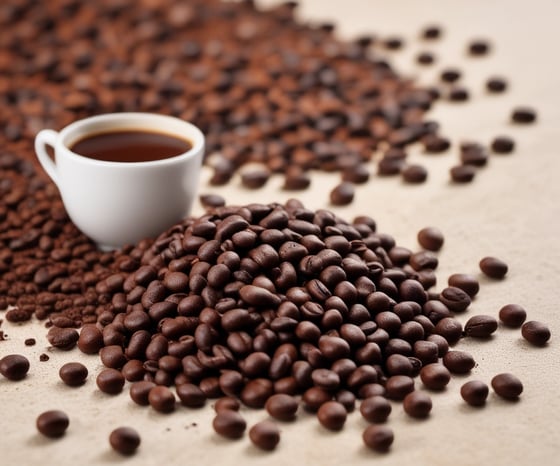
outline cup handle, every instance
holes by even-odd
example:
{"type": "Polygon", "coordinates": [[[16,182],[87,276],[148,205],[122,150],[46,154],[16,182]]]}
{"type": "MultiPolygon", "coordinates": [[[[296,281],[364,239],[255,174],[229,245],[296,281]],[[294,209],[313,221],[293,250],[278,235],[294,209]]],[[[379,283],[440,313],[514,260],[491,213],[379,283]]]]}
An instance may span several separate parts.
{"type": "Polygon", "coordinates": [[[58,176],[55,164],[47,152],[45,146],[48,145],[54,148],[59,133],[50,129],[43,129],[36,135],[34,146],[38,159],[44,169],[53,182],[58,186],[58,176]]]}

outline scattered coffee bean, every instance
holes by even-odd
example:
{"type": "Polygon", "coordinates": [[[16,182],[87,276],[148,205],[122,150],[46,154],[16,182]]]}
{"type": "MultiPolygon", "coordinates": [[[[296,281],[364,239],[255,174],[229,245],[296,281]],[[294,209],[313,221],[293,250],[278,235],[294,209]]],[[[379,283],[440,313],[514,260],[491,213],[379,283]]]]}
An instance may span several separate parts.
{"type": "Polygon", "coordinates": [[[39,415],[36,420],[36,426],[39,432],[44,435],[51,438],[57,438],[63,436],[69,425],[69,418],[65,412],[58,410],[50,410],[39,415]]]}
{"type": "Polygon", "coordinates": [[[392,411],[392,407],[389,401],[383,396],[375,395],[377,396],[371,396],[363,400],[360,405],[360,412],[363,418],[369,422],[376,423],[382,423],[386,421],[392,411]]]}
{"type": "Polygon", "coordinates": [[[361,164],[347,168],[342,171],[342,181],[357,184],[361,184],[365,183],[369,180],[370,176],[370,172],[366,165],[361,164]]]}
{"type": "Polygon", "coordinates": [[[507,81],[503,78],[499,77],[490,77],[486,82],[486,89],[491,93],[501,93],[507,90],[508,85],[507,81]]]}
{"type": "Polygon", "coordinates": [[[419,231],[417,235],[417,239],[420,245],[424,248],[431,251],[436,251],[440,250],[444,243],[444,237],[442,233],[438,228],[434,227],[425,227],[419,231]]]}
{"type": "Polygon", "coordinates": [[[489,392],[489,388],[484,382],[477,380],[473,380],[468,382],[467,382],[462,385],[460,391],[461,396],[469,405],[477,407],[484,405],[488,396],[489,392]]]}
{"type": "Polygon", "coordinates": [[[432,402],[430,396],[423,392],[416,390],[406,395],[403,401],[403,406],[404,410],[409,416],[422,419],[428,417],[431,411],[432,407],[432,402]]]}
{"type": "Polygon", "coordinates": [[[274,418],[283,421],[291,421],[295,419],[298,406],[298,401],[291,395],[277,393],[271,396],[267,401],[265,405],[265,408],[269,415],[274,418]]]}
{"type": "Polygon", "coordinates": [[[462,290],[469,295],[471,299],[475,297],[478,293],[480,288],[479,283],[475,276],[470,274],[460,273],[456,273],[449,276],[448,281],[448,285],[452,287],[458,288],[462,290]]]}
{"type": "Polygon", "coordinates": [[[66,385],[71,386],[79,386],[84,384],[88,375],[88,369],[82,363],[76,362],[71,362],[63,365],[59,370],[59,375],[61,379],[66,385]]]}
{"type": "Polygon", "coordinates": [[[255,446],[261,449],[269,451],[274,450],[280,441],[280,431],[277,425],[271,421],[262,421],[252,426],[249,432],[249,438],[255,446]]]}
{"type": "Polygon", "coordinates": [[[412,184],[417,184],[425,182],[428,176],[427,170],[422,165],[414,164],[405,166],[401,171],[402,179],[407,183],[412,184]]]}
{"type": "Polygon", "coordinates": [[[430,134],[423,139],[424,148],[426,153],[433,154],[439,154],[444,152],[448,150],[451,146],[451,142],[446,138],[438,135],[430,134]]]}
{"type": "Polygon", "coordinates": [[[529,107],[515,107],[511,114],[511,120],[515,123],[526,124],[535,122],[537,118],[537,114],[535,110],[529,107]]]}
{"type": "Polygon", "coordinates": [[[489,52],[490,48],[490,44],[486,40],[478,39],[470,42],[468,46],[468,51],[470,55],[475,56],[480,56],[485,55],[489,52]]]}
{"type": "Polygon", "coordinates": [[[458,69],[450,68],[442,71],[440,75],[440,79],[445,82],[448,83],[453,83],[457,81],[461,78],[462,73],[458,69]]]}
{"type": "Polygon", "coordinates": [[[460,288],[449,286],[442,290],[439,297],[441,302],[450,310],[454,312],[462,312],[466,310],[471,303],[471,299],[469,295],[464,291],[460,288]]]}
{"type": "Polygon", "coordinates": [[[414,379],[411,377],[403,375],[395,375],[388,378],[386,382],[386,397],[393,400],[403,400],[406,395],[414,390],[414,379]]]}
{"type": "Polygon", "coordinates": [[[140,436],[136,430],[130,427],[119,427],[112,431],[109,436],[109,442],[113,450],[123,455],[131,455],[135,453],[141,442],[140,436]]]}
{"type": "Polygon", "coordinates": [[[397,50],[402,48],[404,43],[402,38],[398,37],[389,37],[383,41],[383,43],[386,48],[390,50],[397,50]]]}
{"type": "Polygon", "coordinates": [[[463,329],[462,325],[459,321],[452,317],[445,317],[440,319],[435,326],[434,331],[435,334],[440,335],[446,339],[449,344],[453,345],[459,341],[463,334],[463,329]]]}
{"type": "Polygon", "coordinates": [[[496,331],[498,327],[498,322],[494,317],[486,315],[477,315],[470,318],[466,323],[464,327],[464,331],[465,335],[469,337],[482,338],[486,338],[490,337],[492,333],[496,331]]]}
{"type": "Polygon", "coordinates": [[[473,357],[468,353],[463,351],[453,350],[455,351],[450,351],[443,356],[442,361],[445,367],[451,372],[457,374],[464,374],[469,372],[476,364],[473,357]]]}
{"type": "Polygon", "coordinates": [[[215,194],[202,194],[198,197],[203,207],[208,208],[220,207],[225,205],[225,200],[222,196],[215,194]]]}
{"type": "Polygon", "coordinates": [[[237,439],[242,437],[246,427],[246,422],[239,412],[228,410],[222,410],[214,417],[213,426],[215,432],[224,437],[232,439],[237,439]]]}
{"type": "Polygon", "coordinates": [[[523,324],[521,328],[521,333],[524,339],[533,345],[538,346],[544,346],[549,340],[551,336],[551,332],[547,325],[541,322],[535,321],[528,321],[523,324]]]}
{"type": "Polygon", "coordinates": [[[342,429],[347,419],[347,412],[344,406],[340,403],[336,401],[328,401],[320,406],[317,412],[317,417],[322,426],[330,430],[336,431],[342,429]]]}
{"type": "Polygon", "coordinates": [[[421,32],[421,38],[429,40],[438,39],[440,38],[442,34],[442,30],[440,26],[434,25],[429,25],[424,28],[421,32]]]}
{"type": "Polygon", "coordinates": [[[94,354],[98,352],[103,346],[103,334],[101,330],[94,324],[88,324],[83,326],[80,332],[79,337],[77,343],[78,347],[83,353],[90,354],[94,354]]]}
{"type": "Polygon", "coordinates": [[[517,304],[508,304],[499,309],[499,319],[505,326],[515,328],[521,327],[527,318],[527,314],[525,309],[521,306],[517,304]]]}
{"type": "Polygon", "coordinates": [[[44,353],[42,353],[39,357],[39,359],[41,362],[45,362],[49,360],[50,359],[48,355],[44,353]]]}
{"type": "Polygon", "coordinates": [[[330,193],[330,202],[332,205],[339,206],[348,205],[353,201],[355,192],[353,184],[348,182],[342,182],[333,189],[330,193]]]}
{"type": "Polygon", "coordinates": [[[36,344],[36,340],[33,338],[27,338],[29,339],[25,339],[24,342],[25,346],[34,346],[36,344]]]}
{"type": "Polygon", "coordinates": [[[251,189],[257,189],[262,187],[266,184],[270,177],[270,172],[265,169],[251,169],[253,170],[243,172],[241,175],[241,181],[244,187],[251,189]]]}
{"type": "Polygon", "coordinates": [[[498,258],[489,256],[484,258],[479,262],[479,266],[482,272],[487,276],[491,278],[498,279],[504,278],[508,271],[508,265],[502,260],[498,258]]]}
{"type": "Polygon", "coordinates": [[[223,397],[219,399],[214,403],[214,409],[216,413],[221,412],[219,411],[226,410],[239,411],[240,407],[240,403],[237,399],[230,397],[223,397]]]}
{"type": "Polygon", "coordinates": [[[106,368],[99,372],[97,376],[96,381],[98,388],[103,392],[109,394],[117,394],[121,392],[124,386],[125,381],[124,377],[121,372],[116,369],[110,368],[106,368]]]}
{"type": "Polygon", "coordinates": [[[417,64],[418,63],[422,65],[430,65],[434,63],[435,62],[435,58],[433,53],[424,51],[425,52],[420,52],[416,57],[417,64]]]}
{"type": "Polygon", "coordinates": [[[493,152],[503,154],[510,153],[514,150],[515,142],[510,137],[506,136],[497,136],[491,143],[491,148],[493,152]]]}
{"type": "Polygon", "coordinates": [[[488,161],[488,153],[487,149],[483,146],[479,144],[475,143],[462,143],[461,146],[461,150],[460,157],[462,165],[471,165],[477,167],[481,167],[486,165],[488,161]]]}
{"type": "Polygon", "coordinates": [[[471,165],[456,165],[450,169],[450,175],[453,182],[458,183],[467,183],[472,182],[476,174],[476,168],[471,165]]]}
{"type": "Polygon", "coordinates": [[[177,386],[176,389],[177,395],[183,405],[192,408],[198,408],[204,406],[208,397],[205,394],[200,388],[199,386],[191,383],[185,383],[177,386]]]}
{"type": "Polygon", "coordinates": [[[373,424],[367,427],[363,432],[362,437],[365,445],[369,448],[377,452],[381,452],[383,453],[388,451],[394,440],[393,430],[386,426],[373,424]]]}
{"type": "Polygon", "coordinates": [[[21,380],[26,377],[29,370],[30,366],[29,360],[24,356],[19,354],[12,354],[3,357],[0,361],[0,373],[6,378],[13,381],[17,381],[21,380]]]}
{"type": "Polygon", "coordinates": [[[448,98],[451,102],[464,102],[468,100],[470,95],[468,90],[464,87],[455,85],[456,86],[452,87],[449,91],[448,98]]]}
{"type": "Polygon", "coordinates": [[[505,399],[510,400],[517,400],[523,390],[523,384],[517,377],[510,373],[503,373],[497,375],[493,377],[491,381],[491,385],[497,395],[505,399]]]}
{"type": "Polygon", "coordinates": [[[428,389],[433,390],[443,390],[448,384],[451,378],[451,375],[449,369],[443,365],[438,363],[433,363],[425,366],[421,369],[420,373],[420,377],[423,383],[428,389]]]}

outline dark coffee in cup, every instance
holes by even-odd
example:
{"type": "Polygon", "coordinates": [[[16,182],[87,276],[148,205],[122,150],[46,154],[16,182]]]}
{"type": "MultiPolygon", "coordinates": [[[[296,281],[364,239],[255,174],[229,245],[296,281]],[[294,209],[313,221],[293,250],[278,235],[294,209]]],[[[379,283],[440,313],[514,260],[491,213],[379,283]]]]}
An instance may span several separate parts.
{"type": "Polygon", "coordinates": [[[160,160],[175,157],[184,153],[191,149],[192,145],[190,141],[160,132],[152,132],[144,130],[126,129],[90,134],[74,142],[70,147],[71,151],[85,157],[103,161],[116,162],[146,162],[160,160]]]}

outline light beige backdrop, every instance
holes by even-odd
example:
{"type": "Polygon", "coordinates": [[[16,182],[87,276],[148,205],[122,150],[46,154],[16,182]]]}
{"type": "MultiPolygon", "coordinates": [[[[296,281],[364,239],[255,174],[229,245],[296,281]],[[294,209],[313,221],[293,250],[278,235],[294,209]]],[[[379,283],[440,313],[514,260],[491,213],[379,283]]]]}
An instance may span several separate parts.
{"type": "MultiPolygon", "coordinates": [[[[396,435],[390,455],[372,454],[362,446],[361,433],[366,425],[358,413],[351,414],[342,433],[331,433],[320,427],[314,417],[301,412],[297,423],[282,425],[282,440],[274,454],[260,452],[251,446],[247,437],[235,443],[218,438],[211,429],[212,408],[197,410],[178,409],[173,415],[165,415],[134,405],[126,391],[115,397],[102,394],[95,386],[94,375],[101,368],[97,357],[50,351],[41,322],[19,326],[2,323],[9,340],[0,342],[0,355],[16,352],[29,356],[32,366],[27,379],[15,384],[0,378],[0,465],[124,464],[257,465],[315,464],[454,465],[559,465],[560,363],[559,339],[560,215],[560,105],[558,56],[560,3],[553,0],[390,0],[302,0],[299,11],[302,18],[337,22],[339,33],[347,37],[374,31],[379,37],[399,33],[407,41],[404,50],[391,53],[391,60],[402,72],[430,84],[444,66],[456,66],[465,71],[464,82],[472,90],[472,99],[466,104],[438,104],[431,114],[454,141],[473,139],[487,144],[497,134],[511,135],[518,143],[514,155],[494,156],[471,185],[455,186],[448,183],[448,169],[458,160],[457,145],[446,155],[429,157],[413,151],[410,159],[425,163],[430,172],[428,183],[417,186],[405,186],[397,179],[372,178],[370,183],[358,187],[353,205],[335,211],[349,220],[358,214],[369,214],[377,220],[380,230],[394,235],[401,245],[417,250],[416,231],[427,225],[439,226],[447,240],[439,256],[438,288],[444,287],[448,274],[462,272],[478,274],[478,260],[488,254],[506,259],[511,269],[505,281],[492,281],[481,277],[482,290],[471,307],[470,315],[481,312],[496,316],[501,305],[514,302],[525,306],[531,319],[547,322],[554,334],[547,348],[532,348],[521,339],[519,331],[500,328],[490,342],[461,342],[457,347],[471,352],[478,363],[470,376],[454,378],[445,392],[433,395],[434,408],[428,421],[409,419],[396,403],[389,422],[396,435]],[[484,409],[469,408],[459,397],[459,387],[473,377],[488,382],[494,374],[506,371],[518,374],[526,388],[518,403],[505,402],[491,394],[484,409]],[[57,408],[67,411],[72,422],[64,438],[52,442],[35,433],[35,417],[42,411],[57,408]],[[142,435],[142,447],[133,458],[122,458],[110,450],[107,440],[110,430],[121,425],[135,426],[142,435]],[[66,388],[58,378],[58,367],[71,360],[81,360],[92,373],[83,388],[66,388]],[[538,124],[515,127],[508,122],[511,109],[517,105],[530,105],[538,109],[538,124]],[[465,55],[466,42],[474,37],[490,38],[494,50],[488,57],[473,59],[465,55]],[[483,89],[484,80],[493,73],[507,76],[512,87],[502,96],[488,96],[483,89]],[[417,39],[421,27],[430,23],[441,24],[445,37],[434,43],[422,43],[417,39]],[[430,49],[439,57],[436,65],[422,70],[413,63],[418,50],[430,49]],[[23,339],[34,336],[38,345],[25,348],[23,339]],[[51,355],[48,362],[38,363],[42,351],[51,355]]],[[[273,179],[265,189],[255,192],[240,189],[238,177],[225,188],[211,189],[206,182],[210,174],[205,171],[199,190],[220,193],[231,203],[284,201],[291,196],[280,190],[281,179],[273,179]]],[[[315,175],[311,189],[298,196],[312,209],[328,207],[327,193],[338,181],[337,175],[315,175]]],[[[244,410],[249,425],[267,417],[264,411],[244,410]]]]}

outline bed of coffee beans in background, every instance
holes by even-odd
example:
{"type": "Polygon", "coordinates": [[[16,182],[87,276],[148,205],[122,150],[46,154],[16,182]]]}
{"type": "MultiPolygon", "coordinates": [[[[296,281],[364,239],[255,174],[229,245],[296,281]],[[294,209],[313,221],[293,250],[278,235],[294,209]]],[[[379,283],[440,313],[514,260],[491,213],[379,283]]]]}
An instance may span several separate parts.
{"type": "MultiPolygon", "coordinates": [[[[451,143],[438,135],[438,123],[427,119],[425,114],[440,96],[452,101],[469,99],[469,91],[460,85],[462,72],[455,68],[444,68],[434,88],[424,88],[394,72],[385,51],[398,49],[404,44],[396,37],[383,40],[371,34],[344,41],[336,36],[333,23],[305,24],[295,19],[296,2],[285,2],[264,12],[251,1],[223,2],[212,0],[136,2],[132,0],[87,2],[56,0],[49,3],[19,0],[0,6],[0,103],[0,140],[2,152],[33,160],[32,139],[41,128],[61,128],[80,117],[114,111],[151,111],[178,116],[199,126],[206,135],[208,162],[215,171],[209,183],[216,185],[227,184],[238,169],[251,164],[241,175],[241,184],[253,190],[263,186],[273,172],[285,175],[284,190],[306,189],[312,181],[309,170],[339,171],[344,183],[365,183],[375,171],[381,176],[402,174],[404,182],[423,183],[428,177],[427,168],[406,162],[406,150],[397,161],[388,155],[393,148],[404,148],[415,143],[422,143],[427,154],[447,151],[451,143]]],[[[534,110],[524,105],[511,111],[512,123],[531,123],[537,118],[534,110]]],[[[470,182],[476,174],[475,168],[456,168],[449,174],[455,182],[470,182]]],[[[332,204],[339,205],[353,202],[352,186],[344,185],[343,192],[331,194],[332,204]]],[[[483,40],[473,40],[467,48],[472,56],[484,55],[491,46],[483,40]]],[[[489,78],[490,90],[505,90],[504,79],[489,78]]],[[[424,29],[421,40],[432,41],[439,37],[426,37],[425,30],[442,28],[435,26],[424,29]]],[[[459,166],[476,164],[461,158],[459,166]]],[[[478,152],[488,151],[481,145],[478,152]]]]}

